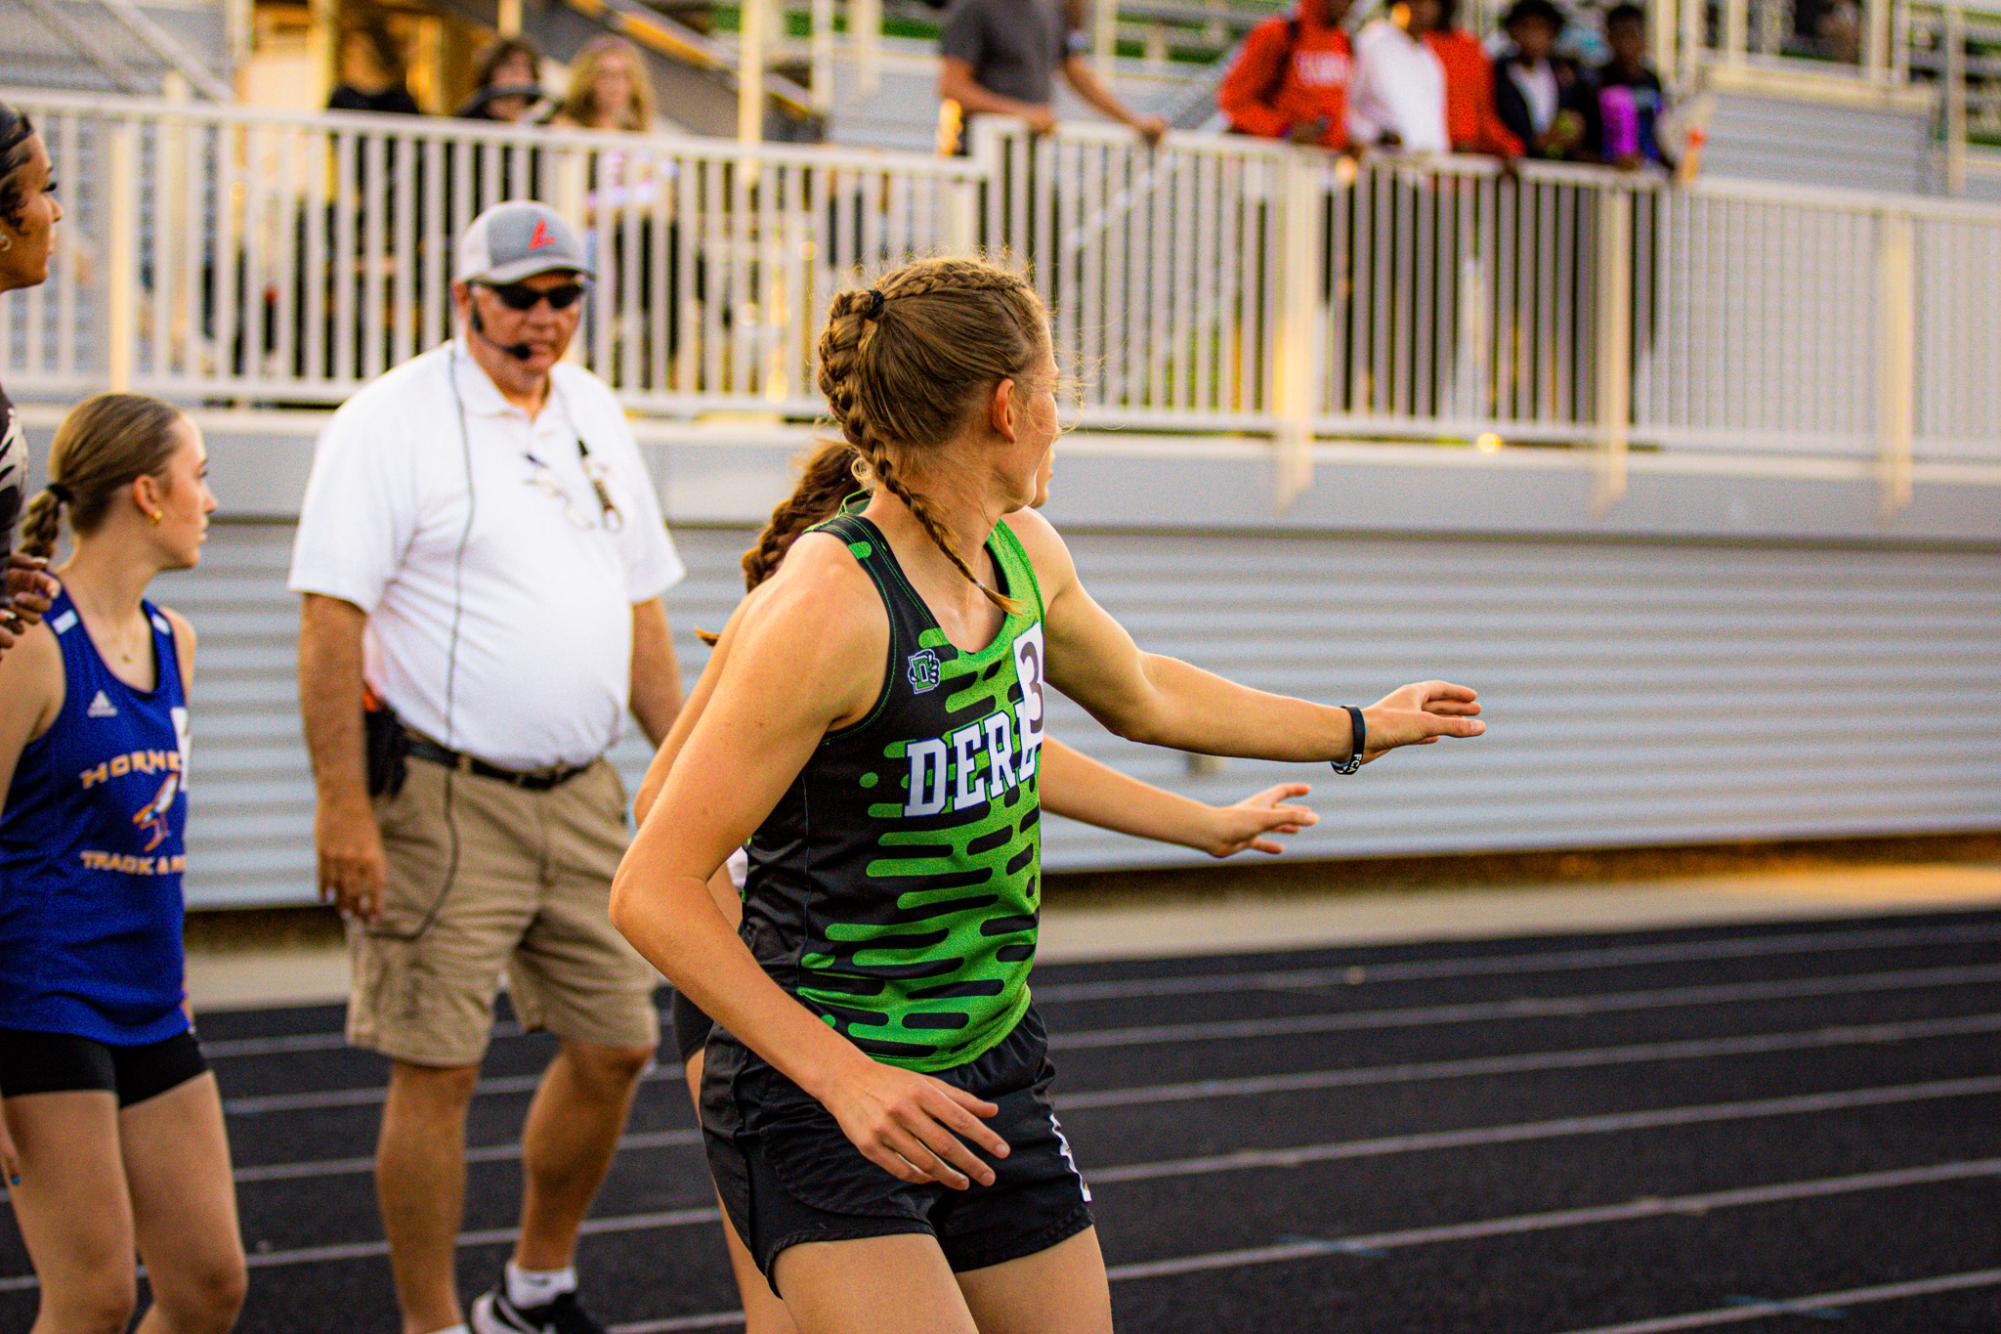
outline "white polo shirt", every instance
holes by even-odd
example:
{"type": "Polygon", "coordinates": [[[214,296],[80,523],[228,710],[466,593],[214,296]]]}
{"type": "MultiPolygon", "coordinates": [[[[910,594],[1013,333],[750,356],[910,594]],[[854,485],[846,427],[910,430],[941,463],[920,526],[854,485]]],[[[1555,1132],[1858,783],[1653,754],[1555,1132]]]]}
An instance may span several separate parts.
{"type": "Polygon", "coordinates": [[[1373,145],[1386,129],[1398,133],[1402,151],[1410,153],[1451,151],[1446,116],[1446,78],[1443,66],[1429,44],[1416,38],[1388,19],[1379,19],[1366,26],[1354,39],[1355,70],[1348,94],[1348,126],[1355,141],[1373,145]]]}
{"type": "Polygon", "coordinates": [[[414,729],[492,764],[520,770],[589,763],[619,741],[629,703],[633,605],[656,599],[685,576],[625,416],[608,386],[581,367],[562,362],[553,369],[550,397],[537,418],[508,403],[458,341],[390,370],[339,408],[319,439],[297,533],[289,588],[346,600],[367,612],[366,675],[371,686],[414,729]],[[581,439],[623,520],[616,530],[606,523],[578,444],[581,439]]]}

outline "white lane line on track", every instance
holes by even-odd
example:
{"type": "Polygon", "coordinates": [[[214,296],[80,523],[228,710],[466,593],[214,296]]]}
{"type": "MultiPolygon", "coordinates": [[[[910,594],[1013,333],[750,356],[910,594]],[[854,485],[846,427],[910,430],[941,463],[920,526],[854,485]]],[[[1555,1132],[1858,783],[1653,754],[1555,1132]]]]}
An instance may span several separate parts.
{"type": "Polygon", "coordinates": [[[1666,1008],[1948,987],[2001,981],[2001,964],[1856,974],[1765,982],[1710,985],[1551,997],[1525,997],[1508,1000],[1169,1025],[1149,1025],[1054,1034],[1049,1040],[1052,1050],[1077,1050],[1206,1041],[1258,1039],[1309,1034],[1477,1022],[1588,1016],[1666,1008]]]}
{"type": "MultiPolygon", "coordinates": [[[[1220,973],[1088,983],[1055,983],[1035,989],[1039,1003],[1197,995],[1242,989],[1288,990],[1413,980],[1573,971],[1658,964],[1841,953],[1882,948],[1943,946],[2001,941],[2001,922],[1947,927],[1875,929],[1580,949],[1239,973],[1220,973]]],[[[203,1044],[204,1053],[213,1059],[349,1049],[343,1033],[313,1033],[215,1040],[203,1044]]],[[[497,1023],[492,1036],[497,1040],[517,1039],[527,1035],[517,1022],[497,1023]]]]}
{"type": "Polygon", "coordinates": [[[1036,990],[1037,1000],[1066,1002],[1199,994],[1253,988],[1278,990],[1483,976],[1576,971],[1657,964],[1840,953],[1884,948],[2001,942],[2001,922],[1952,927],[1887,929],[1832,933],[1806,933],[1654,945],[1621,946],[1432,960],[1416,960],[1244,973],[1220,973],[1093,983],[1054,984],[1036,990]]]}
{"type": "Polygon", "coordinates": [[[1240,1150],[1227,1154],[1179,1159],[1093,1170],[1086,1175],[1093,1186],[1238,1171],[1294,1168],[1312,1164],[1415,1153],[1712,1124],[1906,1104],[1915,1102],[2001,1094],[2001,1075],[1889,1087],[1578,1117],[1451,1131],[1428,1132],[1292,1148],[1240,1150]]]}
{"type": "MultiPolygon", "coordinates": [[[[1341,1160],[1388,1157],[1446,1149],[1522,1143],[1790,1115],[1802,1115],[2001,1093],[2001,1076],[1657,1110],[1241,1152],[1209,1158],[1189,1158],[1086,1171],[1094,1186],[1256,1169],[1288,1168],[1341,1160]]],[[[657,1230],[698,1225],[716,1218],[714,1206],[590,1220],[582,1226],[585,1235],[657,1230]]],[[[386,1242],[372,1241],[257,1253],[249,1257],[252,1268],[387,1256],[386,1242]]],[[[464,1233],[459,1240],[460,1247],[510,1242],[516,1233],[510,1228],[464,1233]]],[[[34,1287],[32,1275],[0,1278],[0,1293],[34,1287]]],[[[1375,1245],[1367,1239],[1349,1239],[1324,1245],[1375,1245]]],[[[1309,1255],[1325,1246],[1317,1242],[1305,1246],[1309,1255]]],[[[2001,1159],[1992,1160],[2001,1173],[2001,1159]]]]}
{"type": "MultiPolygon", "coordinates": [[[[1115,1283],[1421,1246],[1681,1215],[1699,1216],[1722,1210],[2001,1176],[2001,1159],[1988,1159],[1693,1195],[1637,1200],[1626,1204],[1557,1211],[1394,1232],[1213,1253],[1110,1267],[1108,1277],[1115,1283]]],[[[1846,1305],[2001,1283],[2001,1270],[1828,1295],[1846,1305]]],[[[742,1321],[742,1312],[732,1310],[614,1326],[611,1334],[657,1334],[728,1327],[742,1321]]],[[[1678,1318],[1685,1323],[1652,1322],[1601,1329],[1587,1334],[1640,1334],[1731,1322],[1721,1318],[1750,1319],[1773,1313],[1754,1307],[1678,1318]]],[[[0,1280],[0,1292],[33,1285],[30,1280],[0,1280]]],[[[1812,1298],[1785,1304],[1797,1308],[1812,1298]]]]}
{"type": "MultiPolygon", "coordinates": [[[[233,1177],[238,1184],[321,1178],[342,1175],[360,1175],[372,1173],[375,1161],[370,1156],[274,1164],[237,1168],[233,1177]]],[[[618,1151],[624,1151],[696,1146],[702,1141],[699,1130],[669,1131],[628,1133],[619,1140],[618,1151]]],[[[470,1163],[514,1162],[522,1156],[520,1142],[468,1149],[465,1159],[470,1163]]]]}
{"type": "MultiPolygon", "coordinates": [[[[1635,1012],[1655,1009],[1907,990],[1937,989],[2001,981],[2001,964],[1796,979],[1781,982],[1710,985],[1620,993],[1600,993],[1247,1020],[1093,1030],[1051,1036],[1053,1050],[1078,1050],[1213,1040],[1240,1040],[1348,1031],[1635,1012]]],[[[375,1086],[225,1099],[224,1112],[240,1116],[382,1103],[387,1089],[375,1086]]],[[[475,1097],[532,1092],[540,1075],[482,1079],[475,1097]]],[[[660,1065],[644,1077],[647,1081],[680,1080],[680,1065],[660,1065]]]]}
{"type": "Polygon", "coordinates": [[[739,1327],[743,1325],[745,1318],[743,1311],[731,1311],[610,1326],[610,1334],[673,1334],[677,1332],[739,1327]]]}
{"type": "Polygon", "coordinates": [[[1108,1275],[1116,1282],[1176,1276],[1341,1255],[1363,1250],[1382,1251],[1681,1215],[1700,1216],[1724,1210],[1968,1180],[2001,1178],[2001,1159],[1985,1159],[1682,1196],[1640,1199],[1623,1204],[1572,1209],[1455,1224],[1211,1253],[1111,1267],[1108,1275]]]}
{"type": "Polygon", "coordinates": [[[1783,1314],[1830,1313],[1852,1307],[1946,1293],[2001,1286],[2001,1269],[1989,1269],[1766,1302],[1748,1301],[1724,1308],[1577,1331],[1573,1334],[1667,1334],[1671,1332],[1747,1322],[1783,1314]]]}
{"type": "MultiPolygon", "coordinates": [[[[2001,1012],[1932,1020],[1872,1024],[1705,1039],[1315,1071],[1090,1091],[1062,1097],[1064,1112],[1283,1093],[1689,1060],[1701,1060],[1972,1036],[2001,1032],[2001,1012]]],[[[306,1179],[372,1172],[372,1158],[356,1157],[244,1167],[234,1173],[238,1184],[306,1179]]],[[[620,1151],[696,1146],[700,1141],[699,1130],[636,1132],[621,1138],[620,1151]]],[[[470,1162],[508,1162],[519,1158],[519,1143],[470,1149],[470,1162]]]]}

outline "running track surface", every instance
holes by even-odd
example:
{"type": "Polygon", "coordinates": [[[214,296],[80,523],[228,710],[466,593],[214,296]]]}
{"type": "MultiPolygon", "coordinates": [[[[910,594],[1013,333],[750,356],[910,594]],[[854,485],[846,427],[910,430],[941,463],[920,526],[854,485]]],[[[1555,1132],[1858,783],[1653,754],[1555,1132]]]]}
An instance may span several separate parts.
{"type": "MultiPolygon", "coordinates": [[[[1056,1048],[1059,1111],[1094,1190],[1120,1327],[1125,1333],[1795,1330],[2001,1331],[2001,911],[1573,937],[1437,943],[1041,968],[1036,991],[1056,1048]]],[[[340,1044],[338,1009],[314,1007],[213,1014],[201,1026],[227,1102],[253,1285],[240,1329],[256,1334],[392,1334],[396,1327],[368,1169],[385,1066],[340,1044]]],[[[679,1069],[651,1074],[580,1251],[587,1301],[622,1334],[740,1328],[679,1069]]],[[[519,1185],[515,1139],[550,1041],[502,1026],[469,1122],[474,1161],[459,1275],[469,1298],[497,1278],[519,1185]]],[[[11,1213],[0,1214],[0,1331],[26,1330],[37,1300],[11,1213]]]]}

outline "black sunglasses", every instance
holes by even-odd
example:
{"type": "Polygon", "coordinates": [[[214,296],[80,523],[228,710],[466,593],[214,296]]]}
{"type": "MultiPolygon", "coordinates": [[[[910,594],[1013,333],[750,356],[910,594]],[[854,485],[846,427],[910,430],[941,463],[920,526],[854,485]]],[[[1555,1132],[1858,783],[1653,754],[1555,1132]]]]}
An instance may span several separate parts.
{"type": "Polygon", "coordinates": [[[553,311],[563,311],[574,305],[586,292],[585,286],[577,282],[544,289],[533,288],[524,283],[507,284],[485,284],[508,309],[521,312],[531,311],[540,302],[546,300],[553,311]]]}

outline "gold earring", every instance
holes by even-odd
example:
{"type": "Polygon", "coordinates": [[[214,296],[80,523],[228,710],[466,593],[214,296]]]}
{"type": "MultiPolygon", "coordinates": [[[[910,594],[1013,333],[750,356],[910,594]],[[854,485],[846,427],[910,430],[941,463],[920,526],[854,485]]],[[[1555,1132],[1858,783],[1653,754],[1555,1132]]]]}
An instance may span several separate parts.
{"type": "Polygon", "coordinates": [[[152,526],[156,527],[160,526],[163,520],[163,512],[156,510],[151,512],[150,519],[152,526]]]}
{"type": "Polygon", "coordinates": [[[12,249],[14,244],[11,237],[0,235],[0,253],[4,253],[12,249]]]}

